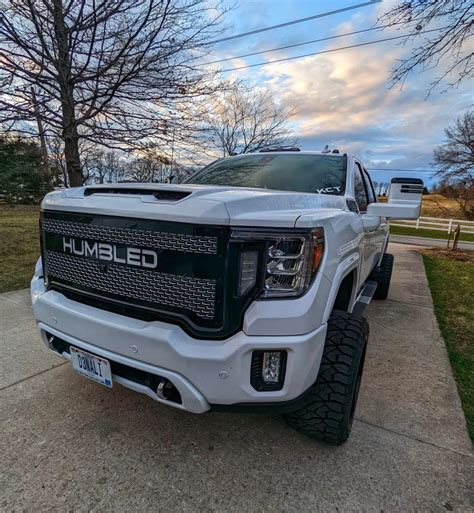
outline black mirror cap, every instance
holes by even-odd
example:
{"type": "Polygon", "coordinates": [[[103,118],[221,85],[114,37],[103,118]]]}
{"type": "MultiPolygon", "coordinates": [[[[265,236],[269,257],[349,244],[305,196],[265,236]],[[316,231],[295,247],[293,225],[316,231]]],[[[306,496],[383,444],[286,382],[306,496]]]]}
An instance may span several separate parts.
{"type": "Polygon", "coordinates": [[[423,180],[422,180],[418,178],[401,178],[397,177],[399,178],[391,178],[391,183],[413,184],[419,185],[423,186],[423,180]]]}

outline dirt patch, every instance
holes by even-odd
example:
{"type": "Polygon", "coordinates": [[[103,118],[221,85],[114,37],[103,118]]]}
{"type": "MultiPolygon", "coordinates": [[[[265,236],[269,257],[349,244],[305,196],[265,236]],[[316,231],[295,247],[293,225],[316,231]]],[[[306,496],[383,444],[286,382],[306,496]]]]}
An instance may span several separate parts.
{"type": "Polygon", "coordinates": [[[449,259],[453,261],[468,262],[474,263],[474,251],[468,250],[456,250],[454,251],[449,249],[439,248],[424,248],[419,250],[423,255],[435,257],[443,257],[449,259]]]}

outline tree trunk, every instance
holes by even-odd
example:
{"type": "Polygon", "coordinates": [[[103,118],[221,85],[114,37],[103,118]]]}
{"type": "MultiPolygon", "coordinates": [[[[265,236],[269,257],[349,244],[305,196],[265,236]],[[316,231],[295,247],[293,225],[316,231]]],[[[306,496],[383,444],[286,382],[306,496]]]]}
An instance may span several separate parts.
{"type": "Polygon", "coordinates": [[[71,63],[69,43],[69,30],[65,21],[62,0],[53,0],[54,22],[55,34],[58,47],[58,64],[57,66],[60,77],[60,89],[62,116],[62,134],[64,142],[64,151],[69,182],[70,187],[81,186],[83,182],[83,178],[79,150],[79,135],[77,129],[75,114],[75,110],[74,87],[71,78],[71,63]]]}
{"type": "Polygon", "coordinates": [[[75,129],[72,134],[67,134],[67,130],[63,131],[64,145],[64,151],[69,182],[69,187],[75,187],[83,185],[83,178],[81,165],[79,151],[79,140],[75,129]]]}

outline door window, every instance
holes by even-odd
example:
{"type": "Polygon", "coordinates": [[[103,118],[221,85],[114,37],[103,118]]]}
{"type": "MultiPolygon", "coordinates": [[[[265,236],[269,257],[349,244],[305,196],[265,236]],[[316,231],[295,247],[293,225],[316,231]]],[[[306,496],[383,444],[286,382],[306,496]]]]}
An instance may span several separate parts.
{"type": "Polygon", "coordinates": [[[373,186],[370,177],[365,169],[363,171],[363,175],[365,183],[368,196],[368,200],[369,204],[371,203],[375,203],[377,202],[373,186]]]}
{"type": "Polygon", "coordinates": [[[354,187],[355,199],[358,205],[360,212],[366,212],[368,203],[367,193],[362,174],[362,170],[359,164],[356,161],[354,169],[354,187]]]}

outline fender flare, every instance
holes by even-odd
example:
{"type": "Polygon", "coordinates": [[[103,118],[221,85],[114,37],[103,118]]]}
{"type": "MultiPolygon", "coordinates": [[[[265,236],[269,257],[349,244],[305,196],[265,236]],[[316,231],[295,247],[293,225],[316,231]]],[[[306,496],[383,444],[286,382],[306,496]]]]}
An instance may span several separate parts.
{"type": "MultiPolygon", "coordinates": [[[[358,252],[353,252],[342,261],[339,263],[333,278],[331,281],[332,283],[328,298],[324,312],[322,322],[326,323],[331,315],[336,298],[342,282],[347,275],[354,271],[355,271],[356,275],[355,283],[357,283],[359,263],[360,257],[358,252]]],[[[357,293],[357,287],[355,286],[352,291],[350,302],[351,308],[353,304],[357,293]]]]}

